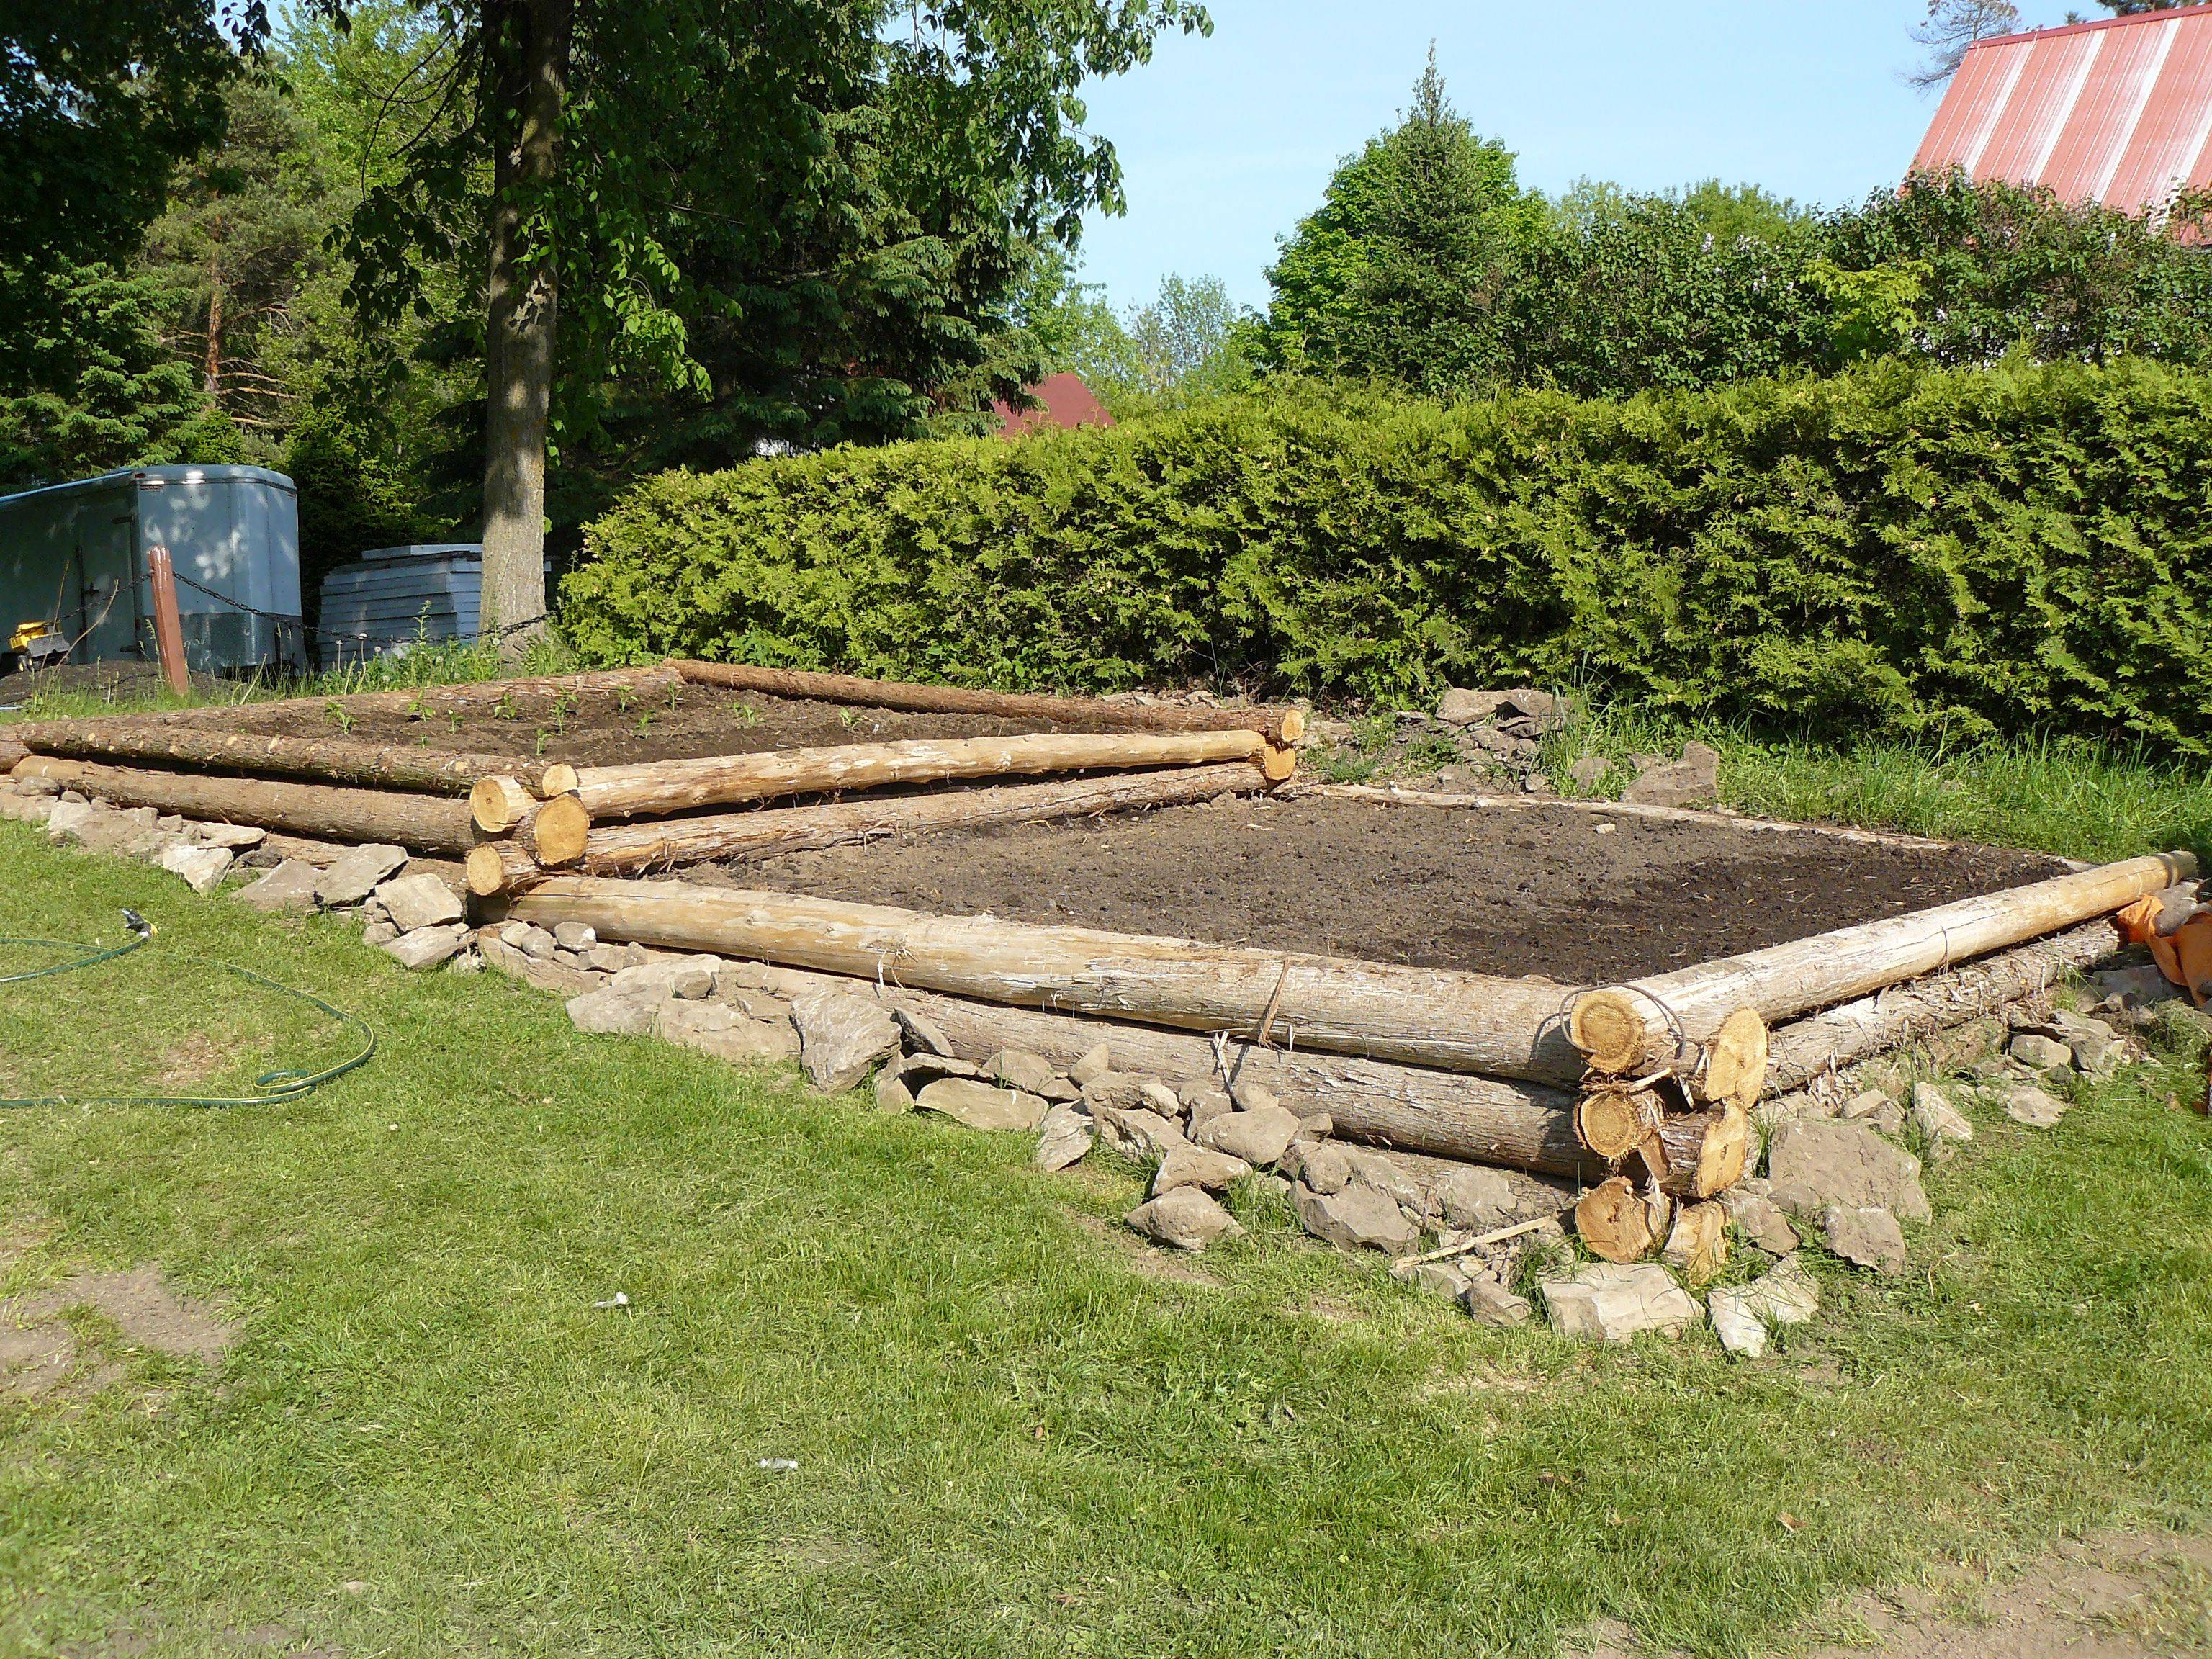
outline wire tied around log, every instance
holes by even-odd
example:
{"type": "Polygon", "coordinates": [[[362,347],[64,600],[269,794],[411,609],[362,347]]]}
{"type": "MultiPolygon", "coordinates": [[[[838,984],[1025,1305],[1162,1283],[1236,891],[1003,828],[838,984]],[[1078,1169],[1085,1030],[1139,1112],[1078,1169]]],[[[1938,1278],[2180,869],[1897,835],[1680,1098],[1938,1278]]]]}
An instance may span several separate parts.
{"type": "MultiPolygon", "coordinates": [[[[1571,992],[1561,1004],[1560,1017],[1567,1025],[1570,1041],[1583,1052],[1592,1071],[1601,1074],[1618,1076],[1613,1068],[1600,1064],[1577,1030],[1575,1014],[1588,999],[1599,996],[1638,999],[1656,1009],[1673,1042],[1673,1054],[1650,1079],[1627,1086],[1648,1089],[1658,1078],[1685,1075],[1700,1062],[1701,1047],[1689,1038],[1684,1020],[1664,1000],[1642,987],[1626,982],[1571,992]]],[[[1632,1064],[1643,1060],[1643,1054],[1638,1052],[1632,1064]]]]}

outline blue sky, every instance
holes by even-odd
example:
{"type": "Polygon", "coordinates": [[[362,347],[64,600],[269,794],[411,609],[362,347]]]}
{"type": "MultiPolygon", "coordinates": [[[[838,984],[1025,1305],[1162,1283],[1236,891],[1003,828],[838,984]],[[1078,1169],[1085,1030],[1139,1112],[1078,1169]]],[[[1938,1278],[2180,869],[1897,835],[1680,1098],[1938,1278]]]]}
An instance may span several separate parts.
{"type": "MultiPolygon", "coordinates": [[[[1219,276],[1239,301],[1262,305],[1275,240],[1315,205],[1337,160],[1396,118],[1433,40],[1454,100],[1480,131],[1516,151],[1522,183],[1554,191],[1585,175],[1656,190],[1714,175],[1826,205],[1856,198],[1900,177],[1936,104],[1899,78],[1918,58],[1909,32],[1925,13],[1925,0],[1553,0],[1549,5],[1481,0],[1211,0],[1213,36],[1164,40],[1150,65],[1089,89],[1090,126],[1115,142],[1127,174],[1130,211],[1121,219],[1093,215],[1083,240],[1084,273],[1118,306],[1150,298],[1165,273],[1219,276]]],[[[2021,0],[2025,25],[2063,22],[2066,4],[2021,0]]]]}

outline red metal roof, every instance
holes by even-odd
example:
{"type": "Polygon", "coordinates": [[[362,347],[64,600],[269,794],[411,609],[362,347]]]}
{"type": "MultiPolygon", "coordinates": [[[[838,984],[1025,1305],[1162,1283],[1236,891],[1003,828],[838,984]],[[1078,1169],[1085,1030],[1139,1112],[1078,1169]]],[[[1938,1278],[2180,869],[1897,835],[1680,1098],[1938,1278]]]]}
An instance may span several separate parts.
{"type": "Polygon", "coordinates": [[[1024,388],[1042,407],[1017,411],[1005,400],[995,400],[992,407],[1000,420],[999,435],[1010,438],[1050,428],[1072,428],[1080,426],[1113,426],[1114,420],[1078,374],[1063,371],[1024,388]]]}
{"type": "Polygon", "coordinates": [[[2124,210],[2162,215],[2179,189],[2212,185],[2212,3],[1985,40],[1968,48],[1913,161],[1915,172],[1962,167],[1972,178],[2044,185],[2069,202],[2091,199],[2124,210]]]}

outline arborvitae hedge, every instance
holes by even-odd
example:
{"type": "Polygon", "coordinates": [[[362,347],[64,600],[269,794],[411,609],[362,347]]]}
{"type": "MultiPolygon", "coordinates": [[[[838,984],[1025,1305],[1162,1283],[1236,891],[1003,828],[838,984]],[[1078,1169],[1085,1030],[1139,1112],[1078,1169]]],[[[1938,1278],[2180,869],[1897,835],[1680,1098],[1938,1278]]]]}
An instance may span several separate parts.
{"type": "Polygon", "coordinates": [[[1456,405],[1281,388],[1103,431],[846,450],[649,480],[587,532],[588,562],[562,585],[565,626],[588,658],[613,663],[671,653],[1016,688],[1120,689],[1144,683],[1240,682],[1257,691],[1419,697],[1445,683],[1571,682],[1646,703],[1841,730],[2127,733],[2212,755],[2212,374],[2133,363],[1943,372],[1884,364],[1853,374],[1600,403],[1533,392],[1456,405]]]}

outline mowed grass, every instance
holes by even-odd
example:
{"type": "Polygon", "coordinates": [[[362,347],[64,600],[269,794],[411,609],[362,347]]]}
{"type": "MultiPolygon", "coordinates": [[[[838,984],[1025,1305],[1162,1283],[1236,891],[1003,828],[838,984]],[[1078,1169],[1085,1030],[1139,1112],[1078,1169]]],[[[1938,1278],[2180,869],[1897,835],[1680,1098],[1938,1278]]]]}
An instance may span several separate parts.
{"type": "Polygon", "coordinates": [[[0,933],[111,939],[125,903],[161,924],[155,945],[114,964],[0,988],[1,1081],[122,1093],[186,1071],[210,1087],[349,1052],[345,1036],[193,957],[243,963],[365,1014],[381,1043],[374,1060],[303,1102],[249,1108],[31,1107],[0,1115],[0,1228],[20,1243],[0,1295],[26,1295],[84,1270],[158,1264],[179,1291],[225,1306],[242,1334],[220,1369],[132,1351],[94,1315],[78,1316],[93,1366],[63,1394],[0,1402],[0,1652],[234,1653],[252,1631],[357,1655],[1548,1655],[1599,1615],[1627,1621],[1654,1650],[1742,1655],[1836,1627],[1855,1587],[2009,1565],[2063,1533],[2111,1524],[2202,1527],[2212,1488],[2212,1124],[2165,1101],[2203,1088],[2193,1060],[2105,1088],[2047,1134],[1978,1111],[1979,1139],[1930,1178],[1938,1220],[1913,1232],[1914,1272],[1885,1284],[1820,1262],[1829,1312],[1765,1361],[1731,1362],[1708,1336],[1602,1350],[1489,1328],[1305,1240],[1262,1201],[1242,1205],[1250,1237],[1173,1268],[1118,1231],[1142,1174],[1106,1163],[1052,1176],[1030,1169],[1025,1142],[804,1093],[792,1075],[744,1073],[653,1042],[579,1036],[555,1000],[493,975],[406,975],[337,921],[270,921],[144,868],[48,848],[27,827],[0,823],[0,933]]]}

